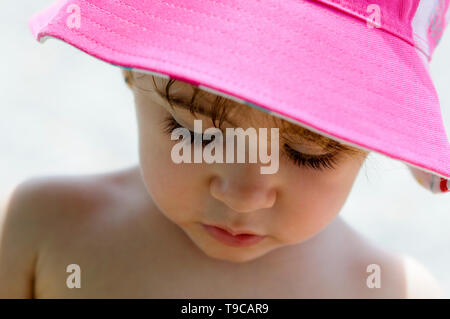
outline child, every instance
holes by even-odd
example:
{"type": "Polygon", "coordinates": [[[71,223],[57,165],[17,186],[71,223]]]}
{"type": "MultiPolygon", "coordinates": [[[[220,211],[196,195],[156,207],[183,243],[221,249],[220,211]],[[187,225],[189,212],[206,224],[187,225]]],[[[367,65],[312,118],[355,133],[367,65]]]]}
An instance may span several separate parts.
{"type": "Polygon", "coordinates": [[[422,0],[407,5],[401,1],[380,1],[373,12],[383,15],[366,24],[360,13],[370,5],[364,1],[341,1],[340,5],[327,1],[137,1],[60,1],[30,21],[35,38],[57,37],[98,58],[121,67],[125,80],[134,94],[139,133],[139,164],[114,173],[71,178],[31,179],[18,186],[10,200],[0,236],[0,297],[13,298],[439,298],[442,293],[434,277],[419,263],[406,255],[397,255],[373,245],[338,215],[369,152],[376,151],[405,162],[417,171],[438,178],[445,187],[450,173],[450,153],[436,97],[425,65],[445,25],[448,1],[435,2],[440,5],[427,11],[422,0]],[[264,140],[270,154],[280,154],[273,171],[263,175],[260,164],[247,160],[253,146],[229,145],[228,136],[233,128],[256,133],[260,161],[264,163],[264,140]],[[416,17],[435,17],[441,31],[426,32],[420,28],[432,27],[413,22],[416,17]],[[223,158],[233,150],[247,161],[208,161],[223,151],[223,158]],[[200,162],[174,160],[181,152],[183,160],[201,153],[200,162]],[[270,139],[260,132],[262,127],[270,131],[270,139]],[[427,40],[413,40],[423,31],[427,40]]]}

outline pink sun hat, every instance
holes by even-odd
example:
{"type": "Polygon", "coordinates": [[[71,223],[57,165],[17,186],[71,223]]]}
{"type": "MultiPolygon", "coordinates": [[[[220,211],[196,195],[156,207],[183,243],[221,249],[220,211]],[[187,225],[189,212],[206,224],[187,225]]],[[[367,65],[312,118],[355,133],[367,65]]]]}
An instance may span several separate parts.
{"type": "Polygon", "coordinates": [[[28,22],[34,37],[41,42],[50,37],[59,39],[97,58],[120,67],[184,81],[269,113],[346,144],[369,151],[374,151],[405,163],[419,183],[434,193],[448,192],[450,185],[450,145],[444,125],[437,93],[429,73],[429,62],[450,18],[449,0],[227,0],[63,0],[34,15],[28,22]]]}

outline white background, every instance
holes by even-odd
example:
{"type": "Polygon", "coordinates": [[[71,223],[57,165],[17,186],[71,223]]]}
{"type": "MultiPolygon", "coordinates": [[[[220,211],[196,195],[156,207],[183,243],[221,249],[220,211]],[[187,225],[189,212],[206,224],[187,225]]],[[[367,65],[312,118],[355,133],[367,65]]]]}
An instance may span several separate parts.
{"type": "MultiPolygon", "coordinates": [[[[132,97],[121,77],[119,69],[85,54],[60,41],[51,39],[43,45],[33,39],[27,25],[28,17],[50,4],[52,0],[35,0],[31,1],[0,1],[0,71],[0,206],[5,204],[9,194],[16,184],[31,177],[54,175],[73,175],[106,172],[137,164],[137,130],[132,97]]],[[[450,290],[450,194],[436,195],[429,193],[416,183],[404,164],[381,155],[372,153],[365,164],[341,213],[354,227],[378,244],[394,251],[411,255],[425,265],[440,282],[448,298],[450,290]]],[[[441,102],[446,130],[450,133],[450,31],[447,30],[431,62],[431,70],[441,102]]]]}

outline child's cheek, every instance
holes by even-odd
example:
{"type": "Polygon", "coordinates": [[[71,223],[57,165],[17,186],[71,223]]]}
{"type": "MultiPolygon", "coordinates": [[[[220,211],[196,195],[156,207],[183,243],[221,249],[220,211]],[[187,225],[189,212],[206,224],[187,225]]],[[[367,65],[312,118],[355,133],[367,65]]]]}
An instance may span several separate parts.
{"type": "Polygon", "coordinates": [[[328,172],[324,171],[313,178],[309,173],[299,173],[287,181],[289,187],[284,188],[285,192],[280,215],[274,222],[278,231],[285,242],[292,243],[298,243],[308,239],[320,232],[322,230],[337,217],[348,197],[360,168],[350,164],[341,166],[339,172],[333,171],[328,172]]]}
{"type": "Polygon", "coordinates": [[[147,188],[155,203],[164,214],[175,223],[186,223],[191,221],[199,218],[194,215],[203,210],[201,206],[205,201],[205,190],[204,183],[208,168],[206,164],[186,163],[176,164],[171,157],[171,150],[176,141],[171,141],[169,137],[165,134],[154,131],[150,134],[146,134],[147,139],[142,139],[140,144],[140,162],[143,175],[147,188]]]}

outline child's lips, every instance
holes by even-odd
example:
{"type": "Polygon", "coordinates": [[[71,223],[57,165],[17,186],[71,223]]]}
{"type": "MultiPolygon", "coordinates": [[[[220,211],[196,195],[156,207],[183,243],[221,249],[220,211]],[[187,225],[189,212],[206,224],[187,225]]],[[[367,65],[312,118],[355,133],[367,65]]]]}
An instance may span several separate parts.
{"type": "Polygon", "coordinates": [[[255,234],[250,231],[230,231],[224,228],[212,225],[201,224],[205,229],[211,236],[225,244],[236,247],[249,246],[257,243],[266,237],[265,235],[259,235],[255,234]]]}
{"type": "Polygon", "coordinates": [[[226,226],[209,224],[203,224],[203,225],[216,227],[221,229],[225,231],[234,236],[241,235],[247,235],[264,236],[259,234],[258,234],[250,230],[237,230],[230,228],[226,226]]]}

